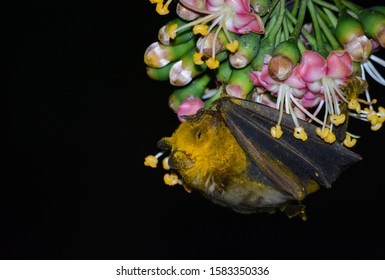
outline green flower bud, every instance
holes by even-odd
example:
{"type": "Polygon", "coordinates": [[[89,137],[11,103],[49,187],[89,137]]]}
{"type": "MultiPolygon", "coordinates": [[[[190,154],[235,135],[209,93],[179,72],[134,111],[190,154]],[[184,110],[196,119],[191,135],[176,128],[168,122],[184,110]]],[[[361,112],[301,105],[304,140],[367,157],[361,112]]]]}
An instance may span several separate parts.
{"type": "Polygon", "coordinates": [[[254,33],[255,32],[251,32],[240,36],[238,39],[239,44],[236,52],[231,54],[230,55],[229,59],[232,66],[236,68],[242,68],[249,64],[253,58],[257,55],[259,47],[260,38],[261,38],[260,34],[254,33]]]}
{"type": "Polygon", "coordinates": [[[229,60],[226,60],[222,63],[221,63],[219,67],[215,70],[216,74],[216,78],[218,82],[224,83],[228,82],[229,79],[231,75],[233,68],[232,68],[229,60]]]}
{"type": "Polygon", "coordinates": [[[250,0],[250,4],[251,6],[261,17],[265,15],[270,10],[271,6],[271,0],[250,0]]]}
{"type": "Polygon", "coordinates": [[[366,35],[371,38],[378,42],[382,47],[385,47],[385,15],[381,12],[375,10],[369,9],[365,9],[358,15],[360,20],[364,26],[366,35]]]}
{"type": "Polygon", "coordinates": [[[194,37],[194,32],[193,34],[192,28],[187,28],[180,31],[174,39],[173,40],[170,36],[170,28],[177,26],[181,26],[186,24],[189,22],[184,21],[179,18],[175,18],[167,23],[162,27],[159,29],[158,34],[158,40],[164,45],[176,45],[187,42],[188,41],[194,37]]]}
{"type": "Polygon", "coordinates": [[[300,61],[301,57],[301,53],[298,47],[298,42],[294,39],[288,39],[290,40],[283,41],[278,44],[275,48],[273,52],[273,56],[277,56],[280,55],[285,57],[290,60],[291,63],[295,65],[296,64],[300,61]]]}
{"type": "Polygon", "coordinates": [[[195,79],[190,83],[189,84],[182,87],[176,89],[169,97],[169,107],[175,112],[176,112],[181,103],[189,96],[198,97],[202,97],[204,93],[206,87],[209,83],[211,79],[211,77],[207,74],[203,74],[205,75],[200,76],[195,79]]]}
{"type": "Polygon", "coordinates": [[[369,8],[372,10],[374,10],[382,13],[385,14],[385,6],[374,6],[369,8]]]}
{"type": "Polygon", "coordinates": [[[363,25],[360,20],[357,19],[346,13],[343,13],[339,18],[337,25],[335,29],[335,34],[337,39],[340,43],[340,44],[344,46],[356,38],[364,35],[365,34],[365,30],[363,25]]]}

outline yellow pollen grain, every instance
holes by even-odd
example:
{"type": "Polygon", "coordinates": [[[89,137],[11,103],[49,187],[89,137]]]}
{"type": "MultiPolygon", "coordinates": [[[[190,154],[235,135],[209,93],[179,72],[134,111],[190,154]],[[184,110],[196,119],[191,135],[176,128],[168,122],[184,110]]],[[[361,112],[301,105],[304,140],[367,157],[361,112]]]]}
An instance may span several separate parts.
{"type": "Polygon", "coordinates": [[[330,132],[329,128],[326,127],[322,129],[319,127],[316,128],[316,133],[320,138],[325,139],[329,133],[330,132]]]}
{"type": "Polygon", "coordinates": [[[168,186],[173,186],[177,184],[178,184],[179,180],[177,175],[175,174],[170,174],[166,173],[164,176],[164,180],[165,184],[170,185],[168,186]]]}
{"type": "Polygon", "coordinates": [[[378,130],[382,127],[382,123],[376,123],[376,124],[371,126],[371,130],[373,131],[377,131],[378,130]]]}
{"type": "Polygon", "coordinates": [[[208,26],[206,25],[198,24],[193,27],[193,32],[195,35],[200,34],[204,36],[206,36],[208,33],[208,26]]]}
{"type": "Polygon", "coordinates": [[[379,120],[377,113],[373,110],[371,110],[367,108],[364,108],[365,112],[367,112],[367,120],[371,122],[372,126],[375,126],[378,122],[378,118],[379,120]]]}
{"type": "Polygon", "coordinates": [[[273,138],[279,139],[283,134],[283,132],[280,125],[275,125],[277,126],[271,127],[270,132],[273,138]]]}
{"type": "Polygon", "coordinates": [[[378,107],[378,113],[379,117],[378,121],[382,123],[383,122],[385,121],[385,109],[382,107],[378,107]]]}
{"type": "Polygon", "coordinates": [[[230,43],[226,44],[226,49],[233,53],[237,51],[239,44],[238,40],[234,40],[232,44],[230,43]]]}
{"type": "Polygon", "coordinates": [[[206,60],[206,64],[209,68],[213,70],[214,69],[218,68],[220,63],[219,62],[219,61],[214,58],[210,57],[212,58],[208,58],[210,59],[206,60]]]}
{"type": "Polygon", "coordinates": [[[359,115],[361,112],[361,107],[358,101],[356,100],[358,99],[352,99],[348,104],[348,108],[352,110],[355,110],[359,115]]]}
{"type": "Polygon", "coordinates": [[[203,53],[194,53],[193,58],[195,64],[197,65],[201,65],[205,62],[202,61],[203,53]]]}
{"type": "Polygon", "coordinates": [[[331,115],[330,116],[330,121],[337,126],[345,122],[346,118],[345,114],[343,114],[337,115],[333,114],[331,115]]]}
{"type": "Polygon", "coordinates": [[[335,137],[334,133],[330,132],[328,134],[324,140],[325,142],[331,144],[335,142],[336,140],[336,135],[335,137]]]}
{"type": "Polygon", "coordinates": [[[347,147],[351,148],[352,147],[357,143],[357,139],[353,138],[348,134],[347,134],[344,141],[343,140],[343,144],[347,147]]]}
{"type": "Polygon", "coordinates": [[[163,169],[168,170],[170,170],[170,166],[168,162],[169,158],[170,157],[165,157],[162,162],[162,165],[163,169]]]}
{"type": "Polygon", "coordinates": [[[162,3],[162,5],[164,0],[151,0],[149,1],[153,4],[162,3]]]}
{"type": "Polygon", "coordinates": [[[155,156],[151,155],[150,155],[146,157],[144,163],[145,166],[150,166],[148,167],[156,168],[157,166],[158,160],[155,156]]]}
{"type": "Polygon", "coordinates": [[[303,127],[296,127],[294,130],[294,137],[303,141],[306,141],[308,137],[307,138],[307,133],[305,131],[303,127]]]}
{"type": "Polygon", "coordinates": [[[161,15],[165,15],[169,13],[168,6],[166,5],[161,4],[163,3],[157,3],[156,8],[156,12],[161,15]]]}
{"type": "Polygon", "coordinates": [[[178,27],[178,25],[176,24],[171,25],[168,29],[168,35],[169,35],[171,39],[175,39],[176,35],[176,32],[174,32],[178,27]]]}

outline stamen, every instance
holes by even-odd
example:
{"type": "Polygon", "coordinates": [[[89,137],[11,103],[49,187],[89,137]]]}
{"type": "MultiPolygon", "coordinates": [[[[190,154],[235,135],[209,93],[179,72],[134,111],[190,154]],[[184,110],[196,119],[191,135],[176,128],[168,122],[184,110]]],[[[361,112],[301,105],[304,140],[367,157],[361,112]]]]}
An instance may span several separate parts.
{"type": "Polygon", "coordinates": [[[204,53],[194,53],[193,58],[194,63],[197,65],[201,65],[205,62],[202,60],[203,54],[204,53]]]}
{"type": "Polygon", "coordinates": [[[294,133],[294,137],[303,141],[306,141],[307,139],[308,138],[306,133],[303,127],[298,127],[300,126],[296,127],[295,126],[294,133]]]}
{"type": "Polygon", "coordinates": [[[326,127],[321,129],[322,128],[318,127],[316,129],[316,133],[321,139],[325,139],[330,132],[329,128],[326,127]]]}
{"type": "Polygon", "coordinates": [[[271,136],[278,139],[282,136],[283,132],[280,125],[282,119],[283,113],[283,102],[284,104],[283,98],[285,93],[283,92],[284,90],[283,85],[280,85],[277,98],[276,109],[280,112],[278,120],[277,125],[271,128],[270,130],[271,136]]]}
{"type": "MultiPolygon", "coordinates": [[[[322,121],[315,117],[316,115],[316,113],[311,114],[308,110],[301,105],[294,97],[292,94],[290,96],[291,100],[295,105],[297,107],[304,113],[312,120],[313,120],[318,123],[322,125],[324,125],[324,123],[322,121]]],[[[318,112],[320,109],[319,107],[319,109],[318,112]]]]}
{"type": "Polygon", "coordinates": [[[271,127],[270,132],[272,136],[273,137],[277,139],[278,139],[282,136],[283,132],[280,125],[279,124],[275,125],[277,126],[271,127]]]}
{"type": "Polygon", "coordinates": [[[168,174],[170,173],[166,173],[164,176],[164,180],[165,184],[170,185],[168,186],[173,186],[177,184],[179,184],[179,180],[178,176],[174,173],[168,174]]]}
{"type": "Polygon", "coordinates": [[[335,142],[336,141],[336,137],[334,133],[330,131],[327,136],[324,140],[326,143],[330,143],[331,144],[335,142]]]}
{"type": "Polygon", "coordinates": [[[331,123],[332,123],[337,126],[345,122],[346,118],[346,115],[344,114],[337,115],[333,114],[329,116],[331,123]]]}
{"type": "Polygon", "coordinates": [[[378,110],[379,110],[378,113],[379,117],[378,121],[382,123],[385,121],[385,109],[383,107],[379,107],[378,110]]]}
{"type": "MultiPolygon", "coordinates": [[[[361,75],[364,80],[366,80],[366,76],[365,72],[366,66],[366,62],[362,64],[361,65],[361,71],[362,75],[361,75]]],[[[370,102],[371,99],[368,89],[365,90],[365,95],[368,102],[370,102]]],[[[372,109],[374,108],[370,105],[369,108],[372,109]]]]}
{"type": "Polygon", "coordinates": [[[357,101],[364,104],[368,105],[372,105],[377,103],[377,100],[375,99],[371,100],[373,101],[368,101],[361,99],[357,98],[357,101]]]}
{"type": "Polygon", "coordinates": [[[371,130],[373,131],[377,131],[378,130],[382,127],[382,123],[376,123],[376,124],[371,126],[371,130]]]}
{"type": "Polygon", "coordinates": [[[378,117],[377,113],[373,110],[368,109],[370,108],[365,108],[364,111],[367,112],[366,118],[371,122],[372,126],[376,125],[378,122],[378,117]]]}
{"type": "Polygon", "coordinates": [[[233,43],[227,43],[226,45],[226,49],[233,53],[237,51],[239,44],[238,40],[234,40],[233,43]]]}
{"type": "Polygon", "coordinates": [[[162,162],[162,167],[166,170],[170,170],[170,166],[168,162],[169,158],[170,157],[165,157],[162,162]]]}
{"type": "Polygon", "coordinates": [[[357,99],[355,98],[351,100],[350,101],[348,104],[348,108],[352,110],[354,110],[359,114],[361,114],[361,107],[357,99]]]}
{"type": "MultiPolygon", "coordinates": [[[[372,78],[377,82],[385,86],[385,80],[377,70],[373,64],[368,60],[363,64],[363,65],[372,78]]],[[[384,65],[381,66],[383,66],[385,67],[384,65]]]]}
{"type": "Polygon", "coordinates": [[[156,156],[150,155],[145,158],[144,164],[145,166],[149,166],[153,168],[156,168],[158,163],[158,158],[162,156],[164,153],[165,152],[160,152],[155,155],[156,156]]]}
{"type": "Polygon", "coordinates": [[[168,30],[168,35],[169,35],[171,39],[175,39],[176,35],[175,29],[176,31],[178,27],[178,25],[176,24],[174,24],[170,26],[168,30]]]}
{"type": "Polygon", "coordinates": [[[204,36],[208,34],[208,32],[209,26],[201,24],[200,24],[193,26],[193,32],[195,35],[200,34],[204,36]]]}
{"type": "Polygon", "coordinates": [[[343,142],[343,144],[347,147],[351,148],[352,147],[357,143],[357,139],[356,138],[352,138],[352,135],[351,135],[347,133],[345,138],[343,142]]]}
{"type": "MultiPolygon", "coordinates": [[[[213,13],[215,14],[211,14],[204,17],[199,18],[193,21],[181,26],[174,30],[175,34],[176,33],[184,29],[197,25],[201,24],[204,25],[208,22],[218,17],[218,13],[213,13]]],[[[213,25],[214,23],[210,26],[211,30],[214,26],[213,25]]],[[[208,31],[209,34],[210,30],[210,28],[208,31]]]]}
{"type": "Polygon", "coordinates": [[[215,69],[219,67],[220,62],[214,58],[212,57],[206,60],[206,65],[211,69],[215,69]]]}
{"type": "Polygon", "coordinates": [[[168,7],[163,5],[162,3],[157,3],[156,8],[156,12],[160,15],[165,15],[169,13],[168,7]]]}

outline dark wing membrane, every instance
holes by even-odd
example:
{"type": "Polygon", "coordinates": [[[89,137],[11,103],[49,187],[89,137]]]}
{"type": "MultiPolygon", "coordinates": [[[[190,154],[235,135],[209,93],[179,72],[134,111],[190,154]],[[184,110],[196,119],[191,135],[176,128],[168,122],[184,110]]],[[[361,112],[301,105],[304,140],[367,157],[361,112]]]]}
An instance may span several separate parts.
{"type": "Polygon", "coordinates": [[[311,179],[326,187],[330,187],[344,169],[361,160],[361,156],[351,151],[338,142],[327,144],[315,134],[315,126],[300,120],[300,124],[305,130],[309,138],[305,141],[294,138],[293,133],[294,125],[291,115],[283,114],[281,125],[283,135],[279,140],[271,137],[270,130],[278,122],[279,111],[261,104],[246,100],[230,97],[222,97],[217,104],[217,108],[229,128],[256,168],[253,176],[265,183],[269,183],[274,187],[281,191],[292,194],[294,197],[301,196],[301,192],[311,179]]]}

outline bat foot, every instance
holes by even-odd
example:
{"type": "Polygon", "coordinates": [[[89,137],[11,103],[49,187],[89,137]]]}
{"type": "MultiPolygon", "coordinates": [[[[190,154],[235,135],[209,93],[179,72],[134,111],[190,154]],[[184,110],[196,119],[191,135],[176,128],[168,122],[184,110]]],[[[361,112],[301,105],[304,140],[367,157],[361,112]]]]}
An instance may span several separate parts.
{"type": "Polygon", "coordinates": [[[307,207],[300,202],[297,204],[288,204],[282,207],[281,210],[282,211],[290,218],[296,217],[297,216],[301,218],[304,222],[307,221],[307,216],[305,210],[305,208],[307,207]]]}

